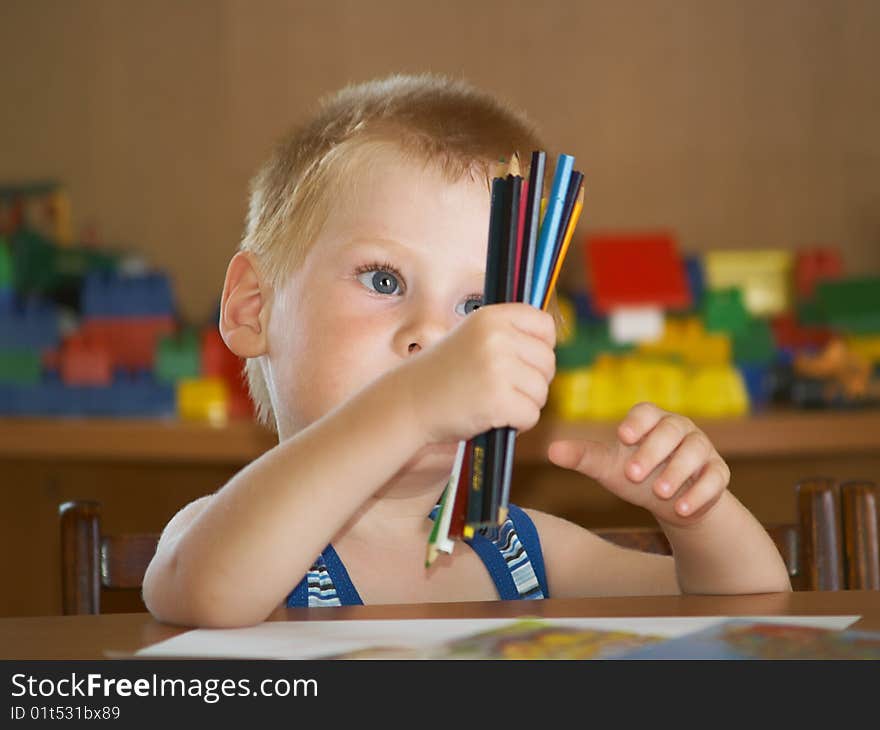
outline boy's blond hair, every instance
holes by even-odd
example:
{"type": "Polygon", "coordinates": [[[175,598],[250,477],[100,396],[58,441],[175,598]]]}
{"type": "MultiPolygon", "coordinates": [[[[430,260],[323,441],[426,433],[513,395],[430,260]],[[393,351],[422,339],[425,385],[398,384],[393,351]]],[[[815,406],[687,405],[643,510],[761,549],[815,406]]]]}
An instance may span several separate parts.
{"type": "MultiPolygon", "coordinates": [[[[516,153],[527,164],[532,150],[544,148],[535,129],[523,114],[463,81],[430,74],[410,76],[400,75],[349,86],[321,100],[317,113],[304,124],[294,129],[277,145],[252,180],[245,232],[239,248],[252,253],[263,281],[274,291],[301,262],[326,221],[332,205],[342,198],[353,172],[376,147],[392,148],[416,163],[436,166],[452,184],[466,177],[487,182],[498,173],[497,163],[516,153]]],[[[263,369],[258,359],[249,359],[244,367],[259,421],[275,427],[275,419],[263,369]]]]}

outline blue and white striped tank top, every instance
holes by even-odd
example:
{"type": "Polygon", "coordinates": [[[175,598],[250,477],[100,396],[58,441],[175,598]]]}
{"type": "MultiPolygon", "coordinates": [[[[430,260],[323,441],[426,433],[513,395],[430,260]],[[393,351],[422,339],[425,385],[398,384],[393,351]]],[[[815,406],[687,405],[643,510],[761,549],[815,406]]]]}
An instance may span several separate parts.
{"type": "MultiPolygon", "coordinates": [[[[539,538],[533,522],[523,510],[510,503],[507,521],[497,529],[485,528],[466,541],[482,560],[493,580],[501,600],[531,600],[549,597],[539,538]]],[[[336,551],[328,544],[298,585],[291,591],[286,600],[287,607],[321,607],[364,604],[336,551]]],[[[432,520],[436,518],[439,509],[436,505],[429,516],[432,520]]]]}

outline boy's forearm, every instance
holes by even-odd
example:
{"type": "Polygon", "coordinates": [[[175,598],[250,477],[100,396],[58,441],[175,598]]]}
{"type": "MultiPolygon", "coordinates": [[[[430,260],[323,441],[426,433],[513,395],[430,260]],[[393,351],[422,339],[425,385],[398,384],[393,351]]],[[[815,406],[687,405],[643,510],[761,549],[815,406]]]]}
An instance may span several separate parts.
{"type": "Polygon", "coordinates": [[[777,592],[790,590],[790,582],[786,567],[772,539],[758,521],[731,493],[726,491],[704,519],[692,526],[685,527],[661,524],[675,554],[676,571],[682,593],[723,594],[777,592]]]}
{"type": "Polygon", "coordinates": [[[408,405],[396,399],[393,384],[387,375],[329,414],[262,456],[233,477],[182,535],[168,561],[173,567],[175,588],[189,599],[184,604],[202,606],[202,613],[220,605],[225,624],[254,623],[266,617],[303,576],[308,567],[336,533],[376,489],[393,476],[422,445],[421,436],[408,405]]]}

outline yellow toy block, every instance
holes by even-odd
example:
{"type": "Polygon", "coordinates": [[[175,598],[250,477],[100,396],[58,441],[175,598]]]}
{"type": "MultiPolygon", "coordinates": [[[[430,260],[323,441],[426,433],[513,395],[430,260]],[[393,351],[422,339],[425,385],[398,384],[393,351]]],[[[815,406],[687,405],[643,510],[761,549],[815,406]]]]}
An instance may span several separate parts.
{"type": "Polygon", "coordinates": [[[741,374],[737,368],[731,365],[695,367],[687,380],[685,401],[683,412],[692,417],[720,417],[745,415],[749,410],[748,392],[741,374]]]}
{"type": "Polygon", "coordinates": [[[793,252],[779,249],[757,250],[720,250],[707,252],[703,258],[706,286],[711,289],[741,288],[746,309],[754,316],[763,316],[780,314],[792,308],[791,274],[793,263],[793,252]]]}
{"type": "Polygon", "coordinates": [[[562,325],[557,333],[557,344],[565,344],[571,341],[574,336],[576,328],[576,310],[574,305],[570,298],[557,293],[556,297],[558,306],[562,321],[562,325]]]}
{"type": "Polygon", "coordinates": [[[731,363],[732,347],[730,337],[726,332],[706,332],[702,321],[696,317],[685,317],[683,318],[667,318],[666,324],[662,338],[653,342],[642,343],[639,347],[639,352],[646,355],[671,357],[679,360],[683,363],[693,365],[722,365],[731,363]]]}
{"type": "Polygon", "coordinates": [[[592,366],[559,372],[553,382],[549,397],[553,410],[564,420],[612,420],[621,418],[638,402],[651,401],[668,410],[681,411],[684,404],[686,370],[680,364],[667,360],[629,356],[616,356],[603,354],[599,356],[592,366]]]}
{"type": "Polygon", "coordinates": [[[223,425],[228,421],[229,401],[228,385],[222,378],[200,378],[198,379],[183,379],[177,382],[176,391],[176,397],[178,417],[183,420],[207,422],[217,426],[223,425]]]}
{"type": "Polygon", "coordinates": [[[874,366],[880,364],[880,335],[849,335],[844,337],[845,344],[852,353],[862,358],[870,363],[874,366]]]}
{"type": "Polygon", "coordinates": [[[557,372],[552,382],[548,396],[549,405],[560,418],[571,421],[583,420],[590,417],[588,408],[590,400],[591,368],[586,367],[557,372]]]}

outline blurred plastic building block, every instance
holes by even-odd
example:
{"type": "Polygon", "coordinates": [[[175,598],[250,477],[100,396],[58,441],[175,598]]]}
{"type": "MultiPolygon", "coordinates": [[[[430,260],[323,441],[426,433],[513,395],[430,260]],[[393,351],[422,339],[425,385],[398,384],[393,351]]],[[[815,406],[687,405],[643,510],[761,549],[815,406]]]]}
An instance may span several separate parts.
{"type": "Polygon", "coordinates": [[[559,372],[551,385],[550,405],[560,418],[567,420],[611,420],[621,418],[636,402],[651,401],[668,410],[695,416],[739,416],[749,411],[748,392],[742,374],[731,364],[692,367],[666,360],[631,356],[618,356],[602,355],[592,366],[559,372]]]}
{"type": "Polygon", "coordinates": [[[775,389],[774,373],[771,365],[748,363],[740,363],[738,367],[747,391],[751,411],[763,408],[771,402],[775,389]]]}
{"type": "Polygon", "coordinates": [[[21,294],[40,294],[73,305],[78,305],[83,279],[91,273],[102,272],[112,272],[117,266],[117,256],[97,250],[80,247],[64,247],[32,230],[22,229],[11,236],[10,240],[15,274],[16,288],[21,294]]]}
{"type": "Polygon", "coordinates": [[[617,307],[632,307],[647,306],[682,310],[691,304],[683,260],[678,253],[675,238],[668,233],[646,233],[642,234],[589,234],[585,241],[588,257],[588,277],[595,307],[600,313],[607,314],[617,307]]]}
{"type": "Polygon", "coordinates": [[[703,303],[703,318],[706,329],[711,332],[721,331],[735,334],[746,329],[750,320],[750,316],[744,305],[741,291],[737,288],[729,288],[707,291],[703,303]]]}
{"type": "Polygon", "coordinates": [[[591,234],[584,239],[587,256],[587,275],[596,311],[609,317],[612,337],[616,342],[622,343],[658,339],[662,334],[663,312],[668,309],[683,310],[692,304],[683,260],[678,253],[675,239],[668,233],[622,234],[591,234]]]}
{"type": "Polygon", "coordinates": [[[166,335],[159,338],[156,355],[154,372],[157,379],[161,382],[172,383],[179,380],[199,378],[202,373],[201,360],[201,347],[195,331],[187,330],[174,336],[166,335]]]}
{"type": "Polygon", "coordinates": [[[62,382],[68,386],[109,386],[113,379],[110,353],[103,347],[87,342],[82,336],[72,336],[66,340],[60,351],[60,374],[62,382]]]}
{"type": "Polygon", "coordinates": [[[611,311],[609,318],[609,329],[612,340],[617,343],[636,343],[649,342],[659,339],[662,335],[664,327],[664,311],[658,307],[619,307],[611,311]]]}
{"type": "Polygon", "coordinates": [[[41,358],[39,353],[33,350],[0,350],[0,383],[21,385],[39,383],[41,376],[41,358]]]}
{"type": "Polygon", "coordinates": [[[83,322],[80,332],[87,341],[102,346],[110,353],[113,370],[123,368],[131,371],[146,370],[151,371],[154,367],[157,343],[162,336],[174,334],[176,327],[175,320],[170,316],[110,318],[105,317],[89,319],[83,322]]]}
{"type": "Polygon", "coordinates": [[[684,260],[686,275],[691,302],[691,308],[699,310],[705,290],[705,278],[702,259],[699,255],[686,256],[684,260]]]}
{"type": "Polygon", "coordinates": [[[228,395],[225,381],[219,378],[184,379],[177,383],[177,410],[179,418],[184,420],[206,422],[215,425],[224,425],[228,420],[228,395]]]}
{"type": "Polygon", "coordinates": [[[776,348],[771,329],[767,321],[763,319],[754,318],[744,328],[734,334],[733,339],[733,359],[737,364],[768,365],[774,361],[776,354],[776,348]]]}
{"type": "Polygon", "coordinates": [[[795,284],[797,295],[800,299],[809,299],[813,297],[816,285],[820,281],[838,279],[842,277],[842,260],[840,252],[836,248],[824,247],[816,247],[797,252],[795,260],[795,284]]]}
{"type": "Polygon", "coordinates": [[[175,396],[173,387],[155,382],[149,374],[142,373],[115,377],[110,386],[65,386],[58,376],[45,372],[40,382],[21,385],[11,384],[0,384],[0,414],[9,415],[73,416],[146,417],[170,417],[175,415],[175,396]]]}
{"type": "Polygon", "coordinates": [[[816,302],[829,325],[843,332],[857,334],[880,334],[880,277],[872,276],[819,282],[816,287],[816,302]]]}
{"type": "Polygon", "coordinates": [[[556,350],[557,370],[568,370],[591,365],[601,353],[621,353],[631,350],[633,346],[628,344],[622,345],[615,342],[611,339],[607,323],[602,322],[591,324],[578,324],[571,337],[565,342],[557,344],[556,350]]]}
{"type": "Polygon", "coordinates": [[[839,384],[845,397],[851,399],[865,398],[868,394],[873,368],[871,362],[849,349],[843,339],[835,338],[819,353],[800,353],[794,358],[793,367],[796,375],[806,378],[823,381],[832,381],[839,384]]]}
{"type": "Polygon", "coordinates": [[[719,250],[707,252],[704,256],[704,268],[707,288],[712,290],[738,288],[743,292],[743,301],[748,312],[754,316],[775,315],[790,310],[792,300],[790,284],[793,260],[791,252],[783,250],[767,249],[763,250],[719,250]]]}
{"type": "Polygon", "coordinates": [[[851,352],[876,366],[880,363],[880,334],[876,335],[848,335],[844,337],[844,341],[847,347],[851,352]]]}
{"type": "Polygon", "coordinates": [[[162,273],[152,272],[140,275],[123,275],[116,272],[99,272],[88,273],[85,278],[82,291],[81,310],[83,318],[157,317],[174,315],[174,306],[168,277],[162,273]]]}
{"type": "Polygon", "coordinates": [[[5,297],[4,302],[0,302],[0,349],[28,349],[41,350],[57,347],[59,339],[57,311],[52,304],[38,299],[29,298],[22,302],[10,297],[5,297]]]}
{"type": "Polygon", "coordinates": [[[731,338],[726,332],[707,332],[698,316],[688,317],[667,317],[663,335],[658,341],[639,344],[639,352],[648,355],[670,357],[690,365],[716,365],[729,364],[732,360],[731,338]]]}
{"type": "Polygon", "coordinates": [[[685,405],[683,411],[688,415],[695,417],[725,417],[745,415],[749,410],[748,390],[742,375],[738,369],[731,365],[696,367],[687,381],[685,405]]]}
{"type": "Polygon", "coordinates": [[[201,352],[202,376],[208,378],[214,377],[223,379],[227,386],[229,417],[234,419],[241,418],[253,419],[255,413],[253,404],[250,398],[244,375],[244,360],[232,353],[224,343],[216,326],[204,328],[201,337],[201,352]]]}
{"type": "Polygon", "coordinates": [[[24,184],[0,186],[0,229],[11,233],[23,228],[37,231],[61,245],[69,246],[73,239],[71,224],[71,206],[67,191],[60,183],[52,181],[39,181],[24,184]]]}
{"type": "Polygon", "coordinates": [[[823,347],[830,341],[832,334],[829,329],[819,326],[807,326],[799,323],[793,313],[788,313],[775,317],[771,321],[771,327],[776,347],[780,349],[796,350],[809,349],[819,349],[823,347]]]}

